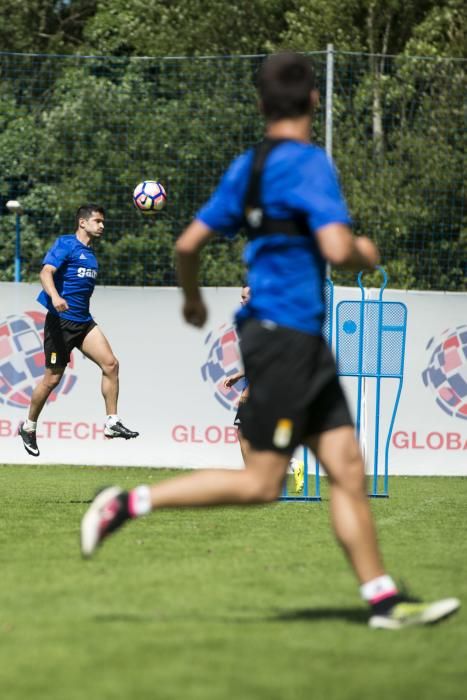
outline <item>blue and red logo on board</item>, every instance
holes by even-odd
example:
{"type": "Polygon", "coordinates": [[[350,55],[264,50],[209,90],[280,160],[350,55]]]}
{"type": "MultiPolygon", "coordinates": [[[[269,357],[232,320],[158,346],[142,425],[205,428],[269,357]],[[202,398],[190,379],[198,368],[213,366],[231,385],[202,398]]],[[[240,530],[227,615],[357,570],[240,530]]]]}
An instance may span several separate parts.
{"type": "Polygon", "coordinates": [[[467,420],[467,325],[462,325],[452,329],[446,329],[438,338],[432,337],[425,348],[431,352],[428,366],[422,374],[423,383],[431,389],[434,394],[436,403],[448,415],[467,420]]]}
{"type": "MultiPolygon", "coordinates": [[[[0,320],[0,403],[17,408],[23,408],[28,407],[33,390],[44,374],[45,360],[43,349],[43,342],[45,317],[44,313],[33,311],[26,311],[22,314],[9,315],[0,320]]],[[[49,397],[48,402],[55,401],[59,395],[68,394],[73,387],[77,380],[77,376],[67,371],[59,384],[49,397]]],[[[73,356],[71,356],[68,368],[73,369],[74,365],[73,356]]]]}
{"type": "Polygon", "coordinates": [[[209,384],[217,401],[228,410],[236,411],[238,407],[238,401],[245,384],[244,379],[240,380],[230,388],[225,388],[223,384],[225,378],[241,370],[241,362],[238,337],[235,327],[224,323],[216,332],[209,333],[204,341],[208,348],[208,355],[207,360],[201,368],[202,379],[209,384]]]}

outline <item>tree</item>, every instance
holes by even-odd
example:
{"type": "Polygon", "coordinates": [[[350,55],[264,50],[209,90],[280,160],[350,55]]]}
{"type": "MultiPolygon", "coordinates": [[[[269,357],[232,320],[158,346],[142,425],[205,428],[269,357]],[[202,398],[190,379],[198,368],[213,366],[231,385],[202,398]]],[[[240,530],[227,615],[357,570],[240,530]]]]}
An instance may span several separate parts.
{"type": "Polygon", "coordinates": [[[422,21],[415,26],[411,36],[405,45],[404,50],[405,55],[416,55],[438,57],[466,58],[465,27],[467,16],[466,6],[464,0],[443,0],[443,2],[437,2],[424,17],[422,21]]]}
{"type": "Polygon", "coordinates": [[[87,25],[85,33],[89,51],[117,55],[176,56],[254,54],[263,53],[270,42],[275,43],[283,27],[283,15],[289,3],[287,0],[241,0],[226,4],[224,0],[174,0],[167,2],[160,0],[101,0],[95,15],[87,25]]]}
{"type": "Polygon", "coordinates": [[[74,51],[81,44],[83,28],[90,17],[94,15],[97,5],[97,0],[59,0],[55,2],[48,0],[29,0],[25,2],[19,2],[15,0],[2,0],[0,23],[0,45],[3,51],[45,53],[74,51]]]}
{"type": "MultiPolygon", "coordinates": [[[[34,61],[41,81],[28,102],[19,108],[14,82],[2,85],[8,107],[2,114],[4,128],[0,133],[0,191],[4,199],[19,198],[25,206],[36,243],[34,257],[28,256],[28,274],[37,274],[44,249],[55,236],[73,232],[74,211],[83,202],[91,200],[103,204],[108,212],[106,234],[101,246],[101,283],[173,284],[175,280],[172,252],[174,239],[209,195],[219,175],[235,154],[260,137],[262,124],[257,120],[252,78],[258,61],[237,59],[171,61],[156,59],[150,61],[125,58],[61,60],[52,80],[41,69],[41,61],[49,65],[49,57],[34,61]],[[160,179],[168,189],[169,205],[162,215],[145,219],[132,205],[131,196],[135,185],[143,179],[160,179]]],[[[241,280],[243,275],[239,246],[218,242],[212,244],[211,263],[202,274],[208,282],[241,280]]]]}
{"type": "MultiPolygon", "coordinates": [[[[65,57],[0,54],[0,207],[7,199],[20,198],[28,213],[23,217],[25,270],[29,280],[38,273],[44,248],[54,236],[73,231],[74,209],[86,199],[101,201],[108,210],[108,224],[99,255],[103,261],[101,280],[108,283],[173,284],[173,240],[205,200],[232,157],[261,138],[262,124],[257,115],[254,79],[261,59],[244,57],[199,57],[204,54],[270,51],[285,47],[308,51],[323,49],[329,40],[336,45],[334,99],[334,153],[357,230],[372,233],[380,244],[392,285],[456,289],[465,285],[462,267],[462,216],[462,108],[465,77],[462,61],[442,61],[439,54],[463,56],[461,0],[387,0],[263,0],[226,6],[223,0],[151,2],[139,0],[65,0],[56,4],[35,0],[27,5],[35,30],[26,25],[24,5],[3,0],[13,20],[10,35],[4,23],[0,30],[8,49],[62,51],[65,57]],[[141,179],[160,179],[168,189],[169,205],[161,216],[145,219],[131,206],[131,191],[141,179]],[[138,59],[135,54],[168,54],[174,57],[138,59]],[[72,53],[113,53],[108,57],[79,57],[72,53]],[[415,60],[408,56],[416,51],[432,58],[415,60]]],[[[238,284],[243,277],[242,238],[232,244],[217,238],[207,249],[201,277],[205,284],[238,284]]],[[[5,241],[0,262],[4,277],[12,276],[12,218],[1,216],[0,229],[5,241]]],[[[323,144],[323,108],[315,118],[316,142],[323,144]]],[[[321,84],[324,77],[324,53],[314,55],[321,84]]]]}
{"type": "Polygon", "coordinates": [[[396,54],[403,50],[414,29],[426,16],[434,5],[438,5],[437,0],[343,0],[297,0],[291,4],[295,6],[286,13],[287,27],[281,37],[282,43],[298,50],[323,50],[328,43],[332,43],[338,51],[361,51],[369,53],[368,59],[371,79],[373,144],[376,155],[381,155],[384,143],[382,95],[386,56],[396,54]]]}
{"type": "MultiPolygon", "coordinates": [[[[370,52],[369,56],[336,55],[334,105],[334,152],[358,231],[370,232],[379,242],[393,285],[460,289],[466,285],[462,269],[462,196],[459,184],[462,180],[462,145],[459,140],[462,133],[462,88],[465,78],[462,64],[439,59],[429,61],[406,58],[405,54],[421,53],[428,56],[449,55],[452,41],[454,55],[460,52],[462,4],[457,0],[414,2],[367,0],[350,0],[338,3],[331,0],[303,0],[286,14],[287,28],[282,36],[282,42],[297,49],[316,49],[331,41],[337,50],[370,52]]],[[[339,272],[336,281],[349,280],[339,272]]]]}

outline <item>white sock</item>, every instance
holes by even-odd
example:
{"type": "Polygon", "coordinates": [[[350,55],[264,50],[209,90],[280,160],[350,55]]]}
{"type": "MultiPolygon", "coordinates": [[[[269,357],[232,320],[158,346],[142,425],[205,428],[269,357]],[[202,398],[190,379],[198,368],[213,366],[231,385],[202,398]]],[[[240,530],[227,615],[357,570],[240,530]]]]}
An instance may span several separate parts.
{"type": "Polygon", "coordinates": [[[360,592],[362,599],[371,603],[374,604],[384,599],[397,594],[398,590],[396,585],[392,578],[388,575],[382,575],[360,586],[360,592]]]}
{"type": "Polygon", "coordinates": [[[38,422],[27,419],[24,421],[23,428],[25,430],[31,432],[35,431],[37,427],[37,423],[38,422]]]}
{"type": "Polygon", "coordinates": [[[107,416],[106,423],[107,426],[110,427],[116,424],[120,419],[118,415],[116,414],[111,414],[107,416]]]}
{"type": "Polygon", "coordinates": [[[139,517],[147,514],[152,511],[151,498],[151,491],[149,486],[145,485],[140,485],[128,493],[128,510],[131,517],[139,517]]]}

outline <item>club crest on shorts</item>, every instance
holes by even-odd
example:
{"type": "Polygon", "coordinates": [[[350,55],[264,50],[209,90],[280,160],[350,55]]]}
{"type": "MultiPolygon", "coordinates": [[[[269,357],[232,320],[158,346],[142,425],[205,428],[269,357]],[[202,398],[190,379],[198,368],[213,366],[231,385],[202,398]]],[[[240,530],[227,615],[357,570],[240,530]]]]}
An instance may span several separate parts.
{"type": "Polygon", "coordinates": [[[57,356],[56,352],[52,352],[51,354],[51,358],[50,360],[51,364],[55,365],[57,360],[57,356]]]}
{"type": "Polygon", "coordinates": [[[278,420],[274,433],[273,438],[273,442],[274,446],[279,448],[283,448],[287,447],[290,443],[292,437],[293,427],[293,421],[289,419],[283,418],[278,420]]]}

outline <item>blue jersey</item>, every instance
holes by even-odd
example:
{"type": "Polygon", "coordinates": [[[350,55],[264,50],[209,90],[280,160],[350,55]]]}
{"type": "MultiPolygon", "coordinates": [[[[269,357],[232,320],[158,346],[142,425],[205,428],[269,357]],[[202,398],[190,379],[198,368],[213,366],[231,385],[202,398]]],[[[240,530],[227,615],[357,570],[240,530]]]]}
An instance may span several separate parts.
{"type": "Polygon", "coordinates": [[[49,264],[58,269],[54,274],[54,281],[58,294],[67,301],[69,307],[66,311],[58,313],[53,306],[49,295],[43,289],[36,299],[51,312],[63,318],[77,322],[84,322],[92,320],[89,309],[90,299],[95,287],[98,269],[98,264],[93,250],[79,241],[76,236],[72,234],[59,237],[43,258],[43,265],[49,264]]]}
{"type": "MultiPolygon", "coordinates": [[[[274,219],[289,219],[299,216],[305,217],[310,229],[310,236],[293,236],[277,233],[261,236],[247,243],[243,257],[248,268],[248,284],[251,289],[251,300],[237,312],[237,320],[240,324],[247,318],[256,318],[315,335],[320,334],[324,316],[323,284],[325,275],[325,262],[315,241],[315,231],[331,223],[352,224],[332,162],[320,147],[291,140],[278,144],[267,157],[261,180],[261,205],[266,215],[274,219]]],[[[244,223],[244,204],[252,166],[254,153],[251,149],[233,161],[210,200],[198,212],[196,217],[212,229],[231,238],[244,223]]]]}

